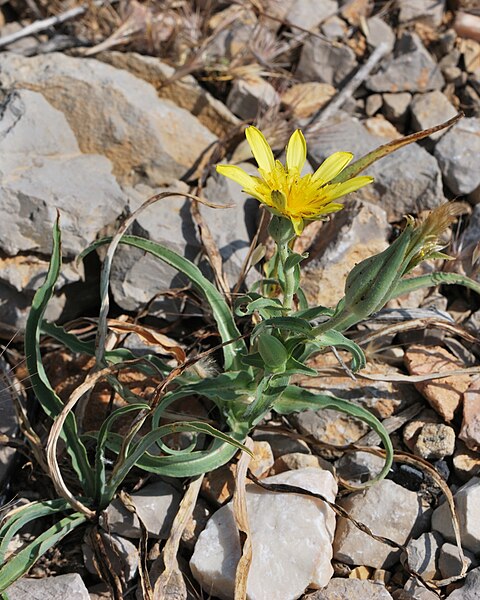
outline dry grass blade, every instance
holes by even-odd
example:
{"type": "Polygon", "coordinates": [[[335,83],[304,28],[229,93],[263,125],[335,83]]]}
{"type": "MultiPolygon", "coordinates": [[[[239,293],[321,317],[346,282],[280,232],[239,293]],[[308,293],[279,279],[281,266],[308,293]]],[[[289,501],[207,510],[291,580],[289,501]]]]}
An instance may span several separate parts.
{"type": "Polygon", "coordinates": [[[207,255],[214,274],[215,279],[219,288],[225,295],[228,300],[230,297],[230,287],[223,269],[223,260],[209,228],[205,220],[202,216],[198,208],[198,206],[195,202],[191,204],[191,213],[193,218],[196,223],[199,230],[201,240],[207,255]]]}
{"type": "Polygon", "coordinates": [[[381,337],[408,331],[420,329],[434,328],[441,329],[458,336],[471,343],[478,343],[479,339],[460,326],[443,319],[432,318],[424,319],[420,318],[409,321],[392,324],[373,332],[364,335],[356,339],[356,343],[363,345],[367,344],[381,337]]]}
{"type": "Polygon", "coordinates": [[[134,323],[124,322],[118,319],[108,319],[108,328],[117,333],[135,333],[145,341],[153,345],[158,345],[162,347],[166,353],[174,356],[179,364],[186,362],[186,355],[184,350],[172,339],[150,327],[134,323]]]}
{"type": "Polygon", "coordinates": [[[93,552],[92,561],[96,571],[101,580],[107,585],[111,594],[113,600],[122,600],[123,596],[123,582],[116,572],[111,563],[105,543],[101,536],[97,526],[89,528],[88,536],[89,544],[93,552]]]}
{"type": "Polygon", "coordinates": [[[390,374],[356,374],[357,378],[375,381],[395,382],[414,383],[433,380],[462,375],[472,375],[480,373],[480,366],[475,367],[470,367],[462,369],[448,370],[435,373],[431,373],[427,375],[406,375],[398,374],[394,375],[390,374]]]}
{"type": "Polygon", "coordinates": [[[142,598],[145,600],[153,600],[153,592],[151,586],[147,565],[148,549],[147,545],[148,541],[148,531],[143,521],[138,514],[136,507],[131,498],[126,492],[120,490],[118,497],[128,511],[137,517],[140,526],[141,534],[139,545],[139,558],[140,556],[139,567],[140,581],[142,592],[142,598]]]}
{"type": "MultiPolygon", "coordinates": [[[[242,554],[236,569],[234,599],[237,600],[246,600],[248,576],[252,560],[252,551],[251,534],[248,519],[246,497],[246,483],[247,473],[251,458],[249,454],[243,452],[237,465],[235,481],[235,490],[233,500],[233,509],[235,521],[239,532],[242,554]]],[[[253,442],[251,438],[247,438],[245,444],[248,449],[253,452],[253,442]]]]}
{"type": "Polygon", "coordinates": [[[57,493],[68,501],[74,509],[80,512],[92,520],[95,516],[95,513],[87,507],[74,496],[67,487],[61,473],[57,458],[57,451],[58,441],[61,434],[64,423],[68,416],[82,396],[90,390],[101,379],[119,370],[124,365],[115,365],[96,372],[87,376],[86,380],[74,391],[62,410],[56,418],[49,433],[46,449],[47,461],[49,473],[57,493]]]}
{"type": "Polygon", "coordinates": [[[158,565],[163,566],[163,571],[155,583],[153,594],[153,600],[177,600],[187,597],[186,585],[178,565],[177,555],[181,538],[195,507],[203,479],[203,474],[190,483],[180,505],[172,526],[169,537],[165,545],[162,555],[156,560],[152,566],[152,571],[154,571],[158,565]]]}

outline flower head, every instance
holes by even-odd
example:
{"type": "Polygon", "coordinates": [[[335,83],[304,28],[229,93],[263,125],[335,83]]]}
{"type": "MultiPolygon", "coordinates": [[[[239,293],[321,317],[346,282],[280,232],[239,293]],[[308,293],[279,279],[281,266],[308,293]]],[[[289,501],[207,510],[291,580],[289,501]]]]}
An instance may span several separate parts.
{"type": "Polygon", "coordinates": [[[228,165],[217,165],[217,172],[232,179],[243,186],[244,191],[264,204],[275,214],[290,219],[298,236],[302,232],[306,222],[321,219],[327,215],[342,209],[343,205],[333,201],[364,186],[373,181],[373,177],[361,176],[341,182],[335,182],[335,178],[343,171],[353,158],[350,152],[337,152],[328,157],[313,174],[301,175],[306,159],[307,151],[305,138],[300,130],[296,130],[291,136],[286,149],[286,162],[285,166],[275,159],[272,151],[264,136],[257,128],[251,126],[246,129],[246,137],[258,166],[260,177],[251,176],[238,166],[228,165]]]}

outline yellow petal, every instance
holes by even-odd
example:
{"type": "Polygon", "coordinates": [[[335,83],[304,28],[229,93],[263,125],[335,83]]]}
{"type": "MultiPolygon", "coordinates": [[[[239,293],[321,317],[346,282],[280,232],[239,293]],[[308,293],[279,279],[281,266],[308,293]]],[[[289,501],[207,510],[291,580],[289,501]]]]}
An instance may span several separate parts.
{"type": "Polygon", "coordinates": [[[216,169],[218,173],[227,177],[233,180],[238,183],[246,190],[254,190],[256,185],[256,179],[248,174],[244,170],[237,166],[231,165],[217,165],[216,169]]]}
{"type": "Polygon", "coordinates": [[[313,175],[312,178],[312,183],[319,183],[323,184],[329,182],[337,176],[349,163],[353,159],[353,154],[348,152],[335,152],[324,161],[313,175]]]}
{"type": "Polygon", "coordinates": [[[291,136],[286,149],[286,164],[287,170],[297,169],[300,174],[306,161],[307,149],[306,142],[302,132],[300,130],[296,130],[291,136]]]}
{"type": "Polygon", "coordinates": [[[270,147],[263,134],[254,126],[250,126],[246,130],[245,134],[253,155],[259,167],[268,173],[273,170],[275,165],[274,155],[270,147]]]}
{"type": "Polygon", "coordinates": [[[329,200],[333,200],[355,191],[365,186],[374,181],[374,177],[364,176],[359,176],[346,181],[340,184],[334,184],[328,192],[327,196],[329,200]]]}

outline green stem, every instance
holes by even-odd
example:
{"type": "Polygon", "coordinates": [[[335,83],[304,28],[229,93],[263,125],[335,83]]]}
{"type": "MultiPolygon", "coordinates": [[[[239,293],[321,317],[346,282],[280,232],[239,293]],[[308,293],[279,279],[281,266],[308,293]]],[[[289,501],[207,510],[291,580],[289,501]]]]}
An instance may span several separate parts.
{"type": "Polygon", "coordinates": [[[295,284],[294,267],[286,270],[285,266],[289,253],[289,248],[288,243],[277,244],[278,249],[278,253],[282,267],[283,275],[283,290],[284,294],[283,303],[283,307],[286,311],[288,315],[292,311],[293,298],[295,291],[295,284]]]}

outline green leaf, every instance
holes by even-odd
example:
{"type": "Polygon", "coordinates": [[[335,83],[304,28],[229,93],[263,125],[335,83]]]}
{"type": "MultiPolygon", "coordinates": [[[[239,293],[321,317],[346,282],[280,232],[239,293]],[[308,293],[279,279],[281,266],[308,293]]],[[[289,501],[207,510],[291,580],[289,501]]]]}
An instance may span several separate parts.
{"type": "Polygon", "coordinates": [[[40,535],[32,542],[17,553],[0,568],[0,592],[4,592],[8,587],[28,571],[41,556],[74,529],[86,522],[87,517],[80,513],[75,513],[62,519],[40,535]]]}
{"type": "Polygon", "coordinates": [[[400,281],[387,300],[399,297],[400,296],[425,287],[433,287],[439,285],[461,285],[480,294],[480,284],[472,279],[457,273],[436,272],[425,275],[400,280],[400,281]]]}
{"type": "Polygon", "coordinates": [[[313,328],[307,320],[294,316],[286,317],[273,317],[260,322],[253,330],[251,336],[252,343],[256,338],[258,336],[269,329],[275,328],[281,331],[287,331],[302,334],[309,338],[313,338],[312,332],[313,328]]]}
{"type": "Polygon", "coordinates": [[[365,367],[366,363],[365,355],[360,347],[354,342],[345,337],[342,333],[332,329],[321,334],[317,337],[316,342],[321,348],[325,347],[332,346],[346,350],[352,354],[352,370],[355,372],[365,367]]]}
{"type": "Polygon", "coordinates": [[[280,398],[275,401],[273,405],[274,410],[280,414],[290,414],[294,412],[299,412],[307,410],[332,409],[356,418],[364,422],[372,428],[378,435],[382,441],[386,452],[385,464],[380,473],[374,478],[364,485],[369,486],[384,478],[388,473],[391,467],[393,460],[393,447],[388,432],[377,418],[367,410],[348,401],[336,397],[323,394],[316,394],[305,389],[295,386],[288,386],[283,392],[280,398]]]}
{"type": "Polygon", "coordinates": [[[291,253],[287,258],[284,265],[284,269],[287,271],[290,270],[301,263],[302,261],[308,257],[308,253],[299,254],[297,253],[291,253]]]}
{"type": "MultiPolygon", "coordinates": [[[[158,243],[135,236],[127,235],[121,238],[121,243],[135,247],[151,254],[186,275],[192,282],[195,287],[209,303],[223,343],[230,342],[223,347],[224,361],[225,370],[238,368],[239,362],[237,358],[237,354],[246,352],[245,342],[241,337],[230,310],[222,295],[217,289],[201,272],[199,268],[187,259],[158,243]]],[[[97,248],[110,242],[112,238],[103,238],[88,247],[78,258],[82,258],[97,248]]]]}
{"type": "Polygon", "coordinates": [[[257,339],[258,350],[266,367],[271,371],[276,372],[284,369],[289,356],[284,344],[277,338],[270,334],[263,332],[257,339]]]}
{"type": "MultiPolygon", "coordinates": [[[[47,415],[55,419],[65,406],[53,389],[49,381],[43,365],[40,349],[40,330],[43,317],[49,301],[53,294],[55,285],[59,275],[61,266],[61,235],[57,216],[53,229],[53,246],[49,267],[45,281],[34,296],[25,329],[25,349],[26,363],[31,384],[36,397],[47,415]]],[[[73,467],[78,477],[86,495],[91,497],[94,491],[93,473],[87,457],[87,452],[78,435],[75,417],[71,412],[67,417],[61,435],[66,442],[66,447],[71,459],[73,467]]]]}

